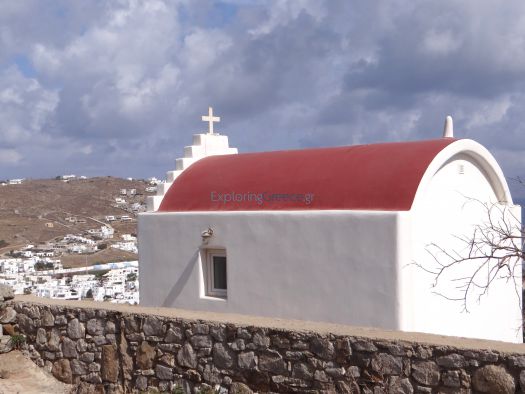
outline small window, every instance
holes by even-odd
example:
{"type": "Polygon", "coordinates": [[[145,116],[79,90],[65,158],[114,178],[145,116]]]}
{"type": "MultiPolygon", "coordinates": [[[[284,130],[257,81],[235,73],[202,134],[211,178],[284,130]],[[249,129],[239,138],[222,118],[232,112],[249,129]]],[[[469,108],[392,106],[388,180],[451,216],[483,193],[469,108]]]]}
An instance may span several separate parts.
{"type": "Polygon", "coordinates": [[[216,297],[226,298],[227,292],[227,265],[226,250],[206,250],[206,265],[205,269],[206,295],[216,297]]]}

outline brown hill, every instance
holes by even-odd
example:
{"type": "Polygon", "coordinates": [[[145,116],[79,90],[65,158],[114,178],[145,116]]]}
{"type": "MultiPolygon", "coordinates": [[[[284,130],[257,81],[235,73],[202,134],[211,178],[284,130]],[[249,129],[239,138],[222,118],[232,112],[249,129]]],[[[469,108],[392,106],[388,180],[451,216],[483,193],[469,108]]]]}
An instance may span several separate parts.
{"type": "MultiPolygon", "coordinates": [[[[27,180],[19,185],[10,185],[0,186],[0,246],[3,251],[12,249],[20,245],[40,243],[68,234],[79,234],[91,228],[100,227],[106,215],[120,216],[125,215],[136,217],[133,213],[129,212],[123,207],[116,207],[115,198],[122,197],[128,202],[128,206],[134,203],[144,203],[146,183],[140,180],[128,180],[111,177],[98,177],[85,179],[76,179],[65,181],[52,179],[40,180],[27,180]],[[136,189],[138,195],[132,196],[120,196],[120,189],[136,189]],[[77,217],[86,223],[71,223],[65,219],[69,217],[77,217]]],[[[116,233],[136,233],[136,221],[124,223],[112,223],[116,233]]]]}

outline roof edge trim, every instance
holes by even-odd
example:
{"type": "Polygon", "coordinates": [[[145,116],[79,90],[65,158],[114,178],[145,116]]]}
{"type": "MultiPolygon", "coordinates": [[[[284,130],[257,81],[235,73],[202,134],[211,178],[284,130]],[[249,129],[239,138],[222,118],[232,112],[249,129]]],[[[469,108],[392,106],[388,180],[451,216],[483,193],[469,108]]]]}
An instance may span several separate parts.
{"type": "Polygon", "coordinates": [[[411,210],[417,209],[423,193],[427,186],[431,181],[433,177],[446,163],[459,154],[464,154],[473,158],[481,167],[485,171],[494,190],[499,202],[504,204],[513,205],[513,201],[511,195],[506,179],[501,168],[492,154],[482,145],[470,139],[462,139],[455,141],[440,151],[431,162],[424,174],[416,191],[412,205],[411,210]]]}

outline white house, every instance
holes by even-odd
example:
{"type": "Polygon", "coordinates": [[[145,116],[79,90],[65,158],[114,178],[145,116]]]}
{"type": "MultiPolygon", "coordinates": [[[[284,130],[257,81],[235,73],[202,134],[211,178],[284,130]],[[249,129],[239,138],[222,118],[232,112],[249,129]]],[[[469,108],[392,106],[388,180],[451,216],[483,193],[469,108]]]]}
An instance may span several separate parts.
{"type": "MultiPolygon", "coordinates": [[[[140,300],[142,305],[180,308],[329,322],[401,330],[521,342],[521,266],[518,261],[510,280],[495,279],[490,286],[490,291],[477,300],[495,262],[489,258],[486,267],[477,260],[452,265],[440,275],[437,285],[433,287],[439,267],[450,264],[450,258],[469,252],[460,239],[486,227],[489,210],[493,223],[501,223],[502,217],[513,233],[519,234],[521,208],[514,205],[503,173],[493,156],[475,141],[453,139],[451,119],[447,119],[444,137],[434,140],[241,154],[234,154],[222,138],[223,146],[169,173],[168,187],[149,201],[150,212],[139,214],[140,300]],[[469,314],[463,311],[463,302],[444,298],[460,298],[466,293],[457,286],[466,282],[455,280],[477,274],[466,297],[469,314]]],[[[199,151],[199,146],[217,144],[217,133],[194,135],[195,146],[184,149],[186,153],[199,151]]]]}

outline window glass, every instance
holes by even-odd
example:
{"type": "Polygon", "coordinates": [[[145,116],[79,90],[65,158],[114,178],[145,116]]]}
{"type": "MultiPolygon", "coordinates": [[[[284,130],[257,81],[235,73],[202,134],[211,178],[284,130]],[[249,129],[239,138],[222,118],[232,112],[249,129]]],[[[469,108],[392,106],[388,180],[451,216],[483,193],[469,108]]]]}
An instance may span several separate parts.
{"type": "Polygon", "coordinates": [[[213,256],[213,287],[216,289],[222,289],[227,290],[226,261],[226,256],[213,256]]]}

